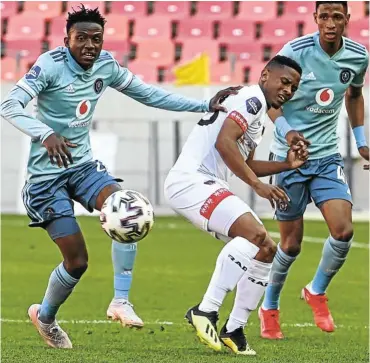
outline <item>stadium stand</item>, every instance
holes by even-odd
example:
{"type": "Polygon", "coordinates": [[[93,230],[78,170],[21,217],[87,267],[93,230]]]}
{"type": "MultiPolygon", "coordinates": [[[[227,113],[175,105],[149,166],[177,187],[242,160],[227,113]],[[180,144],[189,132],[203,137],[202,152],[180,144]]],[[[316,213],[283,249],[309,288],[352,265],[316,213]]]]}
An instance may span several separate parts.
{"type": "MultiPolygon", "coordinates": [[[[201,1],[156,1],[152,2],[140,1],[105,1],[94,2],[90,1],[83,4],[91,8],[99,7],[107,19],[104,48],[112,52],[121,64],[135,68],[146,81],[173,81],[171,70],[175,65],[190,61],[198,54],[204,52],[210,56],[211,70],[211,81],[215,83],[226,83],[227,79],[240,82],[252,81],[259,76],[259,71],[265,62],[279,50],[284,43],[298,36],[317,31],[317,26],[313,20],[314,2],[294,1],[265,2],[261,1],[201,1]]],[[[65,30],[67,12],[79,6],[81,2],[49,1],[1,1],[2,45],[1,49],[2,79],[10,80],[25,69],[44,51],[64,44],[65,30]]],[[[369,48],[369,29],[368,4],[363,1],[350,2],[351,21],[347,32],[349,37],[369,48]]]]}

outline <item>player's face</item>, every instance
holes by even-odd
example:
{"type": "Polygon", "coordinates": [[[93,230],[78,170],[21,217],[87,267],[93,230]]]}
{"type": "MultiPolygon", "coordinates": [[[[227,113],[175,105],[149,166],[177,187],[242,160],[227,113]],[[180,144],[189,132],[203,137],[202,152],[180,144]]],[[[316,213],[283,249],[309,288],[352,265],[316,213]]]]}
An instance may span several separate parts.
{"type": "Polygon", "coordinates": [[[87,69],[91,68],[96,60],[99,56],[102,48],[103,42],[103,28],[99,24],[87,22],[81,22],[73,25],[68,34],[68,38],[65,38],[65,44],[69,49],[73,57],[76,61],[82,68],[87,69]]]}
{"type": "Polygon", "coordinates": [[[269,70],[264,70],[261,78],[264,88],[264,93],[268,104],[269,104],[274,108],[280,108],[283,104],[291,99],[294,95],[298,88],[300,80],[300,75],[297,71],[289,67],[285,66],[283,67],[275,67],[269,70]]]}
{"type": "Polygon", "coordinates": [[[339,41],[342,36],[347,25],[349,20],[350,15],[345,13],[346,12],[342,4],[334,4],[322,4],[318,7],[317,11],[314,15],[320,34],[320,38],[324,41],[328,43],[335,43],[339,41]]]}

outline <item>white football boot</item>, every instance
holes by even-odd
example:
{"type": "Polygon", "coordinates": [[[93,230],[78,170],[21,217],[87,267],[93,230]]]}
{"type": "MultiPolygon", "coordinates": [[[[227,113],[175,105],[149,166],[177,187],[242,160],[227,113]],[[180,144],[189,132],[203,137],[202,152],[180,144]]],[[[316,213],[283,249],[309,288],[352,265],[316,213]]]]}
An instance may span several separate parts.
{"type": "Polygon", "coordinates": [[[110,304],[107,310],[107,318],[116,321],[120,321],[121,325],[125,327],[126,326],[132,328],[134,327],[139,329],[144,326],[142,319],[138,317],[133,308],[133,306],[128,300],[120,299],[113,299],[110,304]]]}
{"type": "Polygon", "coordinates": [[[72,344],[66,332],[64,332],[58,324],[55,319],[51,324],[46,324],[41,322],[38,318],[38,312],[40,308],[40,304],[34,304],[29,307],[28,312],[29,317],[41,336],[44,340],[50,347],[57,348],[61,348],[68,349],[72,348],[72,344]]]}

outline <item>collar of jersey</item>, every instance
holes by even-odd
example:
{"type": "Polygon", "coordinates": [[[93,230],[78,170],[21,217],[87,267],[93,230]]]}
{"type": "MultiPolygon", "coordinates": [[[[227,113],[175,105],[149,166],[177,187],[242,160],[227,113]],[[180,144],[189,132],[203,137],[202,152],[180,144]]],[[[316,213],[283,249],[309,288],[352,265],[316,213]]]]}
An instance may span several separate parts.
{"type": "Polygon", "coordinates": [[[67,55],[68,61],[67,63],[70,69],[75,73],[79,75],[89,75],[92,71],[93,66],[88,70],[84,70],[75,60],[72,56],[68,48],[67,50],[67,55]]]}
{"type": "Polygon", "coordinates": [[[334,60],[340,56],[344,50],[345,48],[345,44],[343,36],[342,39],[342,46],[333,56],[329,56],[322,48],[319,39],[319,32],[316,32],[313,36],[315,42],[319,50],[328,58],[332,60],[334,60]]]}

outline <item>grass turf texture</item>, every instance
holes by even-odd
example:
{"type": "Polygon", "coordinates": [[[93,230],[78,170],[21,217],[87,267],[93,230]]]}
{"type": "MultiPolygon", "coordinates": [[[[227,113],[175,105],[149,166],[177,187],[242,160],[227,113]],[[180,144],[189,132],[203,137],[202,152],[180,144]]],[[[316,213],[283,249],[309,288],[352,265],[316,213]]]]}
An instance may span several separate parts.
{"type": "MultiPolygon", "coordinates": [[[[2,322],[2,363],[94,362],[101,363],[115,362],[201,363],[234,362],[244,360],[256,362],[327,362],[368,362],[369,321],[369,276],[368,249],[352,248],[346,263],[328,290],[329,304],[338,328],[333,334],[327,334],[312,325],[301,327],[296,324],[313,323],[310,307],[299,299],[300,290],[313,276],[321,255],[322,244],[304,243],[301,255],[292,267],[281,298],[281,320],[286,339],[278,342],[262,340],[259,336],[259,324],[256,312],[252,314],[249,324],[245,330],[250,344],[257,352],[258,357],[243,357],[234,355],[224,347],[221,353],[216,353],[199,343],[191,327],[184,323],[183,316],[187,308],[199,302],[208,284],[216,258],[223,244],[198,230],[180,218],[157,218],[154,229],[146,239],[140,242],[135,270],[131,299],[139,316],[148,324],[140,331],[123,328],[118,324],[64,323],[60,325],[68,332],[74,346],[73,350],[64,351],[51,349],[46,346],[30,323],[2,322]],[[163,325],[162,321],[173,322],[173,325],[163,325]]],[[[44,231],[26,227],[28,221],[26,217],[2,215],[2,319],[26,320],[28,305],[41,301],[51,271],[60,261],[59,253],[44,231]]],[[[65,320],[105,320],[106,309],[112,297],[112,267],[110,258],[110,241],[101,230],[97,218],[84,217],[79,220],[89,248],[89,269],[67,302],[62,307],[57,318],[65,320]]],[[[304,235],[325,240],[328,234],[326,225],[321,222],[306,222],[304,235]]],[[[369,225],[364,223],[355,223],[355,238],[356,242],[368,243],[369,225]]],[[[219,327],[220,329],[232,307],[233,296],[229,296],[221,309],[219,327]]],[[[266,229],[277,232],[276,221],[265,221],[266,229]]]]}

